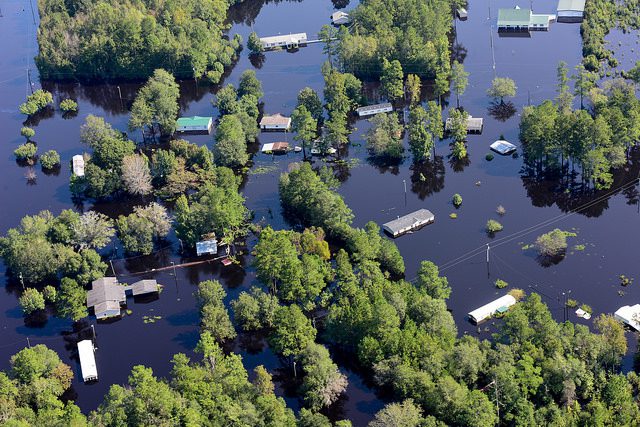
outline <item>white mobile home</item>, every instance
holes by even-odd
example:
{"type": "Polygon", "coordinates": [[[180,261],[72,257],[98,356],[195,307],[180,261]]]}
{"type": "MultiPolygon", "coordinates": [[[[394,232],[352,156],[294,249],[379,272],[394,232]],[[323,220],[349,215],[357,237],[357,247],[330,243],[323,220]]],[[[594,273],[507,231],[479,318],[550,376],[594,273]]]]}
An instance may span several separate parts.
{"type": "Polygon", "coordinates": [[[468,314],[469,319],[476,324],[481,322],[489,318],[495,314],[504,312],[508,310],[508,308],[516,304],[516,300],[512,295],[507,294],[481,307],[474,310],[468,314]]]}
{"type": "Polygon", "coordinates": [[[640,304],[636,304],[632,306],[624,306],[618,309],[614,314],[614,318],[624,323],[634,329],[640,332],[640,304]]]}
{"type": "Polygon", "coordinates": [[[84,340],[77,343],[79,357],[81,368],[81,372],[84,382],[94,381],[98,380],[97,367],[95,357],[95,349],[92,340],[84,340]]]}
{"type": "Polygon", "coordinates": [[[73,174],[79,177],[80,177],[84,176],[85,172],[85,163],[83,155],[74,155],[72,158],[72,166],[73,174]]]}
{"type": "Polygon", "coordinates": [[[299,46],[307,43],[307,33],[296,33],[294,34],[282,35],[265,37],[259,38],[265,50],[283,48],[295,48],[299,46]]]}
{"type": "Polygon", "coordinates": [[[385,113],[393,111],[393,107],[391,103],[381,103],[383,104],[378,104],[361,107],[356,110],[359,117],[369,116],[381,113],[385,113]]]}
{"type": "Polygon", "coordinates": [[[434,214],[430,211],[426,209],[422,209],[383,224],[383,229],[392,236],[396,237],[408,232],[415,230],[423,226],[434,222],[435,218],[434,214]]]}

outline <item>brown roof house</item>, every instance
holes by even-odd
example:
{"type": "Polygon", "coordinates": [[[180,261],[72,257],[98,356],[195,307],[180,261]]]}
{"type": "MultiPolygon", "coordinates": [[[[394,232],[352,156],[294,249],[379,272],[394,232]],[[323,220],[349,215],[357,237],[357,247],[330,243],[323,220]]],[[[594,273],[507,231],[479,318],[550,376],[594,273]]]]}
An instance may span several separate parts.
{"type": "Polygon", "coordinates": [[[288,131],[291,126],[291,118],[282,115],[278,113],[272,115],[267,115],[263,116],[260,122],[260,128],[263,130],[288,131]]]}

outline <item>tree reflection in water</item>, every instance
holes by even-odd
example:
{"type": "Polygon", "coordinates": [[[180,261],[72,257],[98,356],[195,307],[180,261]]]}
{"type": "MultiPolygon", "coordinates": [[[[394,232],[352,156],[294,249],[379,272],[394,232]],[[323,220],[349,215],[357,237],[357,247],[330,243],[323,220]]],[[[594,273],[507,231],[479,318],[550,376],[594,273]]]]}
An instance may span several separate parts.
{"type": "Polygon", "coordinates": [[[429,159],[419,163],[415,163],[409,168],[412,172],[411,177],[411,191],[417,195],[422,200],[431,195],[440,191],[444,188],[445,178],[445,169],[443,156],[435,156],[434,160],[429,159]]]}
{"type": "Polygon", "coordinates": [[[489,114],[494,118],[499,121],[504,122],[513,116],[517,111],[516,107],[511,101],[503,102],[496,101],[492,101],[488,109],[489,114]]]}

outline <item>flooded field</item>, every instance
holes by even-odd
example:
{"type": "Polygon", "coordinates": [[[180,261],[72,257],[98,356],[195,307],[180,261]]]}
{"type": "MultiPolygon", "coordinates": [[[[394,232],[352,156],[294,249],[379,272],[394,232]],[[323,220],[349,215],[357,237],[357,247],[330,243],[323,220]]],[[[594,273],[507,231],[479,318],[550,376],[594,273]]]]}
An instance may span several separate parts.
{"type": "MultiPolygon", "coordinates": [[[[640,303],[638,286],[620,287],[618,276],[638,277],[636,242],[640,240],[638,183],[640,158],[635,152],[626,167],[616,171],[612,191],[585,192],[562,185],[562,178],[531,176],[523,166],[522,154],[485,160],[490,144],[502,136],[518,146],[519,114],[523,106],[555,97],[556,64],[564,59],[571,70],[581,61],[580,24],[553,23],[548,32],[533,32],[530,37],[499,37],[495,28],[498,8],[516,6],[514,0],[469,1],[469,20],[456,22],[455,49],[470,75],[469,86],[459,103],[474,117],[484,117],[484,132],[469,137],[469,162],[451,162],[447,140],[437,143],[435,159],[416,168],[408,157],[398,165],[375,165],[367,160],[364,137],[369,125],[366,120],[355,121],[350,145],[340,154],[348,166],[339,166],[340,192],[355,214],[354,226],[362,226],[371,219],[380,224],[423,207],[435,213],[435,223],[396,240],[407,267],[406,278],[413,278],[422,259],[438,263],[454,290],[448,303],[461,333],[488,334],[484,324],[480,329],[466,322],[466,313],[504,293],[492,284],[499,277],[511,286],[541,293],[558,320],[564,319],[560,294],[571,292],[571,298],[590,305],[596,314],[613,312],[622,305],[640,303]],[[575,232],[564,260],[550,266],[540,262],[532,251],[523,249],[539,235],[556,227],[575,232]],[[486,90],[495,76],[515,79],[518,95],[511,100],[516,112],[509,117],[492,108],[486,90]],[[505,229],[490,238],[483,228],[488,219],[498,219],[497,206],[503,205],[507,213],[499,219],[505,229]],[[463,197],[463,205],[456,210],[450,200],[456,192],[463,197]],[[487,264],[486,244],[491,246],[487,264]],[[448,218],[454,211],[458,219],[448,218]]],[[[8,0],[1,5],[0,36],[4,47],[0,62],[0,127],[4,139],[0,145],[0,234],[17,225],[23,216],[47,209],[56,214],[65,208],[94,209],[112,216],[129,212],[136,202],[118,200],[97,205],[74,206],[69,190],[69,159],[84,150],[79,141],[79,128],[88,114],[101,115],[116,128],[126,131],[127,111],[139,85],[131,83],[93,84],[40,82],[33,60],[38,48],[35,38],[37,18],[25,2],[8,0]],[[39,167],[19,167],[12,152],[21,141],[20,132],[24,118],[16,109],[30,91],[29,74],[35,88],[47,88],[58,99],[70,97],[78,100],[79,115],[64,119],[58,111],[33,124],[40,153],[55,148],[63,158],[61,171],[45,175],[39,167]]],[[[169,373],[171,355],[180,352],[191,354],[198,337],[198,314],[192,293],[200,281],[216,278],[226,286],[229,301],[256,281],[249,254],[241,258],[241,266],[224,267],[216,262],[155,273],[149,270],[194,260],[181,257],[176,236],[170,236],[167,247],[151,256],[125,259],[116,242],[105,251],[121,281],[130,282],[138,278],[154,278],[166,287],[157,301],[128,304],[133,313],[114,323],[96,323],[94,318],[85,319],[95,325],[100,383],[86,386],[75,378],[76,401],[85,412],[95,408],[112,383],[124,383],[133,365],[146,364],[159,376],[169,373]],[[144,323],[143,316],[161,316],[156,323],[144,323]]],[[[236,84],[243,69],[254,68],[264,88],[264,112],[290,114],[295,106],[297,92],[307,85],[322,94],[321,66],[325,59],[320,43],[291,52],[268,52],[258,64],[244,52],[224,81],[236,84]]],[[[232,10],[230,34],[240,33],[246,41],[252,28],[261,35],[301,32],[315,35],[336,8],[330,0],[282,1],[250,1],[232,10]]],[[[29,343],[45,343],[78,373],[72,323],[52,317],[37,324],[26,324],[16,298],[21,285],[5,278],[5,291],[0,301],[2,333],[0,368],[7,368],[9,357],[29,343]]],[[[287,228],[278,199],[278,177],[289,163],[302,160],[302,154],[274,157],[257,153],[242,190],[256,219],[277,228],[287,228]]],[[[332,416],[351,419],[356,426],[365,425],[385,403],[371,388],[368,379],[335,354],[350,383],[345,397],[331,408],[332,416]]],[[[261,337],[241,334],[231,348],[242,355],[247,370],[263,363],[274,375],[279,392],[294,409],[301,404],[287,392],[289,374],[261,337]]],[[[210,101],[217,88],[193,81],[181,82],[181,113],[191,115],[218,115],[210,101]]],[[[621,68],[631,68],[637,34],[618,45],[618,33],[610,35],[617,57],[625,50],[621,68]]],[[[291,135],[262,133],[258,144],[292,139],[291,135]]],[[[555,3],[532,2],[535,13],[555,13],[555,3]]],[[[212,146],[212,137],[196,136],[187,139],[212,146]]],[[[569,321],[585,322],[569,312],[569,321]]],[[[375,87],[369,86],[366,93],[375,97],[375,87]]],[[[455,106],[455,96],[444,101],[455,106]]],[[[254,241],[248,239],[246,253],[254,241]]]]}

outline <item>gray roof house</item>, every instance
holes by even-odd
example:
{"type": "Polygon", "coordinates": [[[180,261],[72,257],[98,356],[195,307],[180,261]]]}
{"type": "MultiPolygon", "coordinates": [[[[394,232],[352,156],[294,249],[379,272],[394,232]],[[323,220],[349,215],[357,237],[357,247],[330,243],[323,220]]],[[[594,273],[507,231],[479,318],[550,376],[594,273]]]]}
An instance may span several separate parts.
{"type": "Polygon", "coordinates": [[[131,292],[134,297],[137,296],[149,294],[159,292],[159,286],[156,280],[147,279],[138,281],[127,287],[131,289],[131,292]]]}
{"type": "Polygon", "coordinates": [[[383,224],[383,230],[391,235],[391,236],[396,237],[408,232],[415,230],[427,224],[434,222],[435,218],[433,213],[426,209],[419,209],[419,210],[383,224]]]}
{"type": "Polygon", "coordinates": [[[92,289],[87,292],[87,307],[94,309],[96,318],[101,319],[120,315],[120,305],[126,303],[125,287],[120,285],[115,277],[106,277],[92,281],[92,289]]]}

